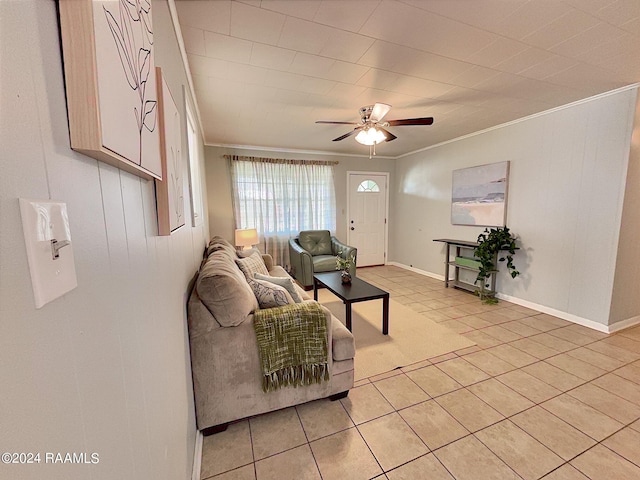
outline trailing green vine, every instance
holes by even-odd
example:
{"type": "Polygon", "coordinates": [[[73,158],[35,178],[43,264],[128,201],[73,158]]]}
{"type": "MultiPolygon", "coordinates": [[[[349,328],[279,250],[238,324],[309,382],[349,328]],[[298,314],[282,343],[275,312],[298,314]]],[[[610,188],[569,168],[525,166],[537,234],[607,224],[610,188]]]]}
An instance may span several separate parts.
{"type": "Polygon", "coordinates": [[[479,272],[476,278],[476,282],[481,282],[478,294],[485,303],[497,303],[497,299],[495,299],[495,292],[485,290],[489,285],[488,280],[493,273],[497,271],[496,259],[500,262],[506,262],[507,269],[512,278],[518,276],[520,272],[516,268],[513,262],[513,256],[518,248],[516,245],[516,239],[510,232],[507,226],[488,229],[486,229],[478,237],[477,241],[478,245],[474,250],[474,255],[480,262],[479,272]],[[502,251],[507,253],[500,256],[502,251]]]}

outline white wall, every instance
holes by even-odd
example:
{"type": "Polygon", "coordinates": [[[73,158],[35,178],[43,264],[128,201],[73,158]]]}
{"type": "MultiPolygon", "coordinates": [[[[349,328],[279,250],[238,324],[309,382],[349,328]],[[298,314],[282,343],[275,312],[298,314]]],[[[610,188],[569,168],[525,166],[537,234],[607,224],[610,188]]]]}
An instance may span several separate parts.
{"type": "Polygon", "coordinates": [[[390,172],[390,182],[392,182],[395,165],[395,161],[391,159],[331,155],[324,155],[230,148],[207,146],[206,150],[207,188],[209,192],[209,222],[211,235],[220,235],[229,240],[233,239],[235,225],[232,205],[229,168],[223,154],[232,155],[309,160],[327,160],[340,162],[334,168],[334,178],[336,193],[336,236],[346,242],[347,237],[347,171],[355,171],[390,172]]]}
{"type": "Polygon", "coordinates": [[[636,94],[635,89],[600,97],[398,159],[396,163],[395,204],[392,215],[394,226],[391,244],[391,260],[436,274],[443,275],[444,247],[431,241],[438,238],[476,239],[482,228],[450,225],[451,180],[453,169],[510,160],[510,171],[507,224],[521,239],[521,248],[514,260],[522,275],[513,281],[503,273],[499,275],[497,288],[501,293],[599,324],[608,325],[629,150],[629,144],[636,94]]]}
{"type": "Polygon", "coordinates": [[[640,238],[640,96],[637,97],[635,111],[635,118],[630,151],[620,235],[617,256],[618,260],[616,265],[613,296],[611,308],[610,323],[624,322],[629,319],[640,319],[640,295],[638,295],[638,287],[640,283],[640,248],[638,248],[638,242],[640,238]]]}
{"type": "MultiPolygon", "coordinates": [[[[101,459],[98,465],[0,465],[1,479],[190,479],[194,451],[195,427],[185,310],[188,284],[195,272],[208,235],[207,225],[197,228],[184,227],[170,237],[157,237],[154,184],[70,150],[55,2],[42,0],[0,1],[0,85],[0,357],[0,444],[5,452],[97,452],[101,459]],[[57,200],[67,202],[78,281],[78,288],[38,310],[34,306],[18,204],[19,197],[57,200]]],[[[162,66],[173,94],[181,99],[181,83],[186,83],[165,1],[153,2],[157,65],[162,66]]]]}

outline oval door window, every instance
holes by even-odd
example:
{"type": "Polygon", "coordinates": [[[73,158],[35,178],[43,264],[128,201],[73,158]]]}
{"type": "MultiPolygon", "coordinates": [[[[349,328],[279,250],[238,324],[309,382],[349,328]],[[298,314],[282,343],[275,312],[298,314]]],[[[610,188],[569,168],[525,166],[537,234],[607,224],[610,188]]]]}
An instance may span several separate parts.
{"type": "Polygon", "coordinates": [[[364,192],[368,193],[375,192],[380,192],[379,186],[378,185],[375,181],[371,180],[365,180],[360,183],[360,184],[357,189],[357,192],[364,192]]]}

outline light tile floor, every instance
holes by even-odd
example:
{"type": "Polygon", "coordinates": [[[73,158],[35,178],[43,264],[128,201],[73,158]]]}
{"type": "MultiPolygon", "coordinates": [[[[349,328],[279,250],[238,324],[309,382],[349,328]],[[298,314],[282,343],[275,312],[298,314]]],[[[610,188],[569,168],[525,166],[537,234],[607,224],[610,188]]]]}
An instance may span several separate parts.
{"type": "Polygon", "coordinates": [[[434,480],[533,479],[560,480],[640,479],[640,325],[610,336],[563,320],[503,301],[493,306],[484,305],[474,295],[444,287],[443,283],[396,267],[385,266],[358,270],[358,276],[390,292],[393,299],[473,340],[478,345],[357,382],[347,398],[336,402],[321,400],[236,422],[225,432],[204,438],[201,479],[223,480],[304,479],[343,480],[347,479],[434,480]]]}

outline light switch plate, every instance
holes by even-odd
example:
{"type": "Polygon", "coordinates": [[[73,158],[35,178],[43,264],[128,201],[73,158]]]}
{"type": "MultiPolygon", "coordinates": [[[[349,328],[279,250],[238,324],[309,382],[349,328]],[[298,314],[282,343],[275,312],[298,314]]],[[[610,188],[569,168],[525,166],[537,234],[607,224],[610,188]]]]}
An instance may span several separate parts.
{"type": "Polygon", "coordinates": [[[31,200],[19,199],[26,248],[36,307],[39,308],[77,287],[77,280],[66,203],[47,200],[31,200]],[[52,248],[52,244],[56,245],[59,249],[52,248]]]}

